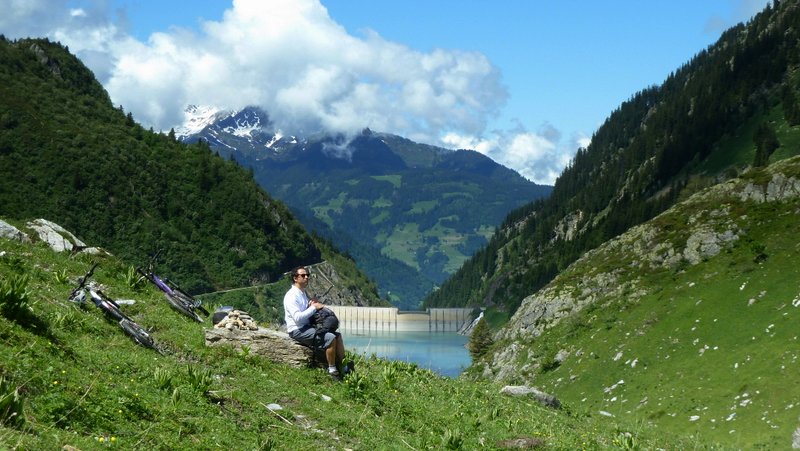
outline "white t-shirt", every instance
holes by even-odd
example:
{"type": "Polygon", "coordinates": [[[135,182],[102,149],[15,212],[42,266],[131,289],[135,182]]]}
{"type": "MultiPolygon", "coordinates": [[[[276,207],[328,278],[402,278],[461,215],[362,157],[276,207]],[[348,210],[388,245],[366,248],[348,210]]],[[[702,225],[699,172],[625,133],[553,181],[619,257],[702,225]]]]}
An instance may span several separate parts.
{"type": "Polygon", "coordinates": [[[285,294],[283,302],[285,313],[285,320],[287,328],[287,332],[291,332],[305,326],[316,310],[310,303],[310,301],[305,292],[294,285],[285,294]]]}

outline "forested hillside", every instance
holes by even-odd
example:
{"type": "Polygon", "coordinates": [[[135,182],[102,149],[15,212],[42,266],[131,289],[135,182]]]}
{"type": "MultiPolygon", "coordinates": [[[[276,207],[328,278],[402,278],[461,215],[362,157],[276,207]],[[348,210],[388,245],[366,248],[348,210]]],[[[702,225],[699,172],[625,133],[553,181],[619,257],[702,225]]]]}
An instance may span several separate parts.
{"type": "MultiPolygon", "coordinates": [[[[42,40],[7,41],[0,38],[0,216],[22,220],[43,217],[61,225],[92,245],[101,246],[135,264],[144,264],[157,250],[161,250],[160,269],[194,293],[275,280],[295,265],[319,262],[324,255],[284,204],[271,198],[255,183],[251,173],[211,152],[206,144],[184,145],[173,137],[147,131],[137,124],[131,114],[114,107],[93,74],[62,45],[42,40]]],[[[364,290],[377,301],[375,287],[362,280],[364,290]]]]}
{"type": "Polygon", "coordinates": [[[797,139],[787,127],[798,123],[798,44],[800,37],[800,9],[795,1],[786,1],[767,8],[748,23],[739,25],[725,32],[716,43],[668,76],[664,83],[638,92],[614,111],[594,135],[589,147],[579,150],[571,163],[558,178],[550,197],[523,207],[509,215],[491,241],[423,303],[427,306],[483,305],[495,308],[509,314],[516,310],[523,298],[540,288],[581,255],[631,227],[653,217],[689,194],[720,180],[734,176],[754,162],[757,149],[761,156],[758,165],[797,153],[797,147],[785,144],[797,139]]]}

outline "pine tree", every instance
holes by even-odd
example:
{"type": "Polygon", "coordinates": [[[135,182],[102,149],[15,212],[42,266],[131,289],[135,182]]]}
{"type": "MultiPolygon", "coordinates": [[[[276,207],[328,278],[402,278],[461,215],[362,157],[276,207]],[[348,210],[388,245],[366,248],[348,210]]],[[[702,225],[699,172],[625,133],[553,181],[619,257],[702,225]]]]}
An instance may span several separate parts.
{"type": "Polygon", "coordinates": [[[481,318],[474,328],[469,341],[468,349],[473,360],[476,361],[486,354],[493,343],[492,335],[488,325],[485,319],[481,318]]]}
{"type": "Polygon", "coordinates": [[[781,145],[772,126],[766,122],[763,122],[757,129],[754,135],[753,139],[756,146],[756,151],[753,163],[753,167],[763,167],[768,164],[770,155],[781,145]]]}

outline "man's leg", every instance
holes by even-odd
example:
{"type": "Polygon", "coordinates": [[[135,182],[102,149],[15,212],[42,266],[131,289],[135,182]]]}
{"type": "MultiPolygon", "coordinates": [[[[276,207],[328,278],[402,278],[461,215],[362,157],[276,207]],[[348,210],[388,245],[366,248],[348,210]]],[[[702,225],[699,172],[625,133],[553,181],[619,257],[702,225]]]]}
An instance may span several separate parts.
{"type": "Polygon", "coordinates": [[[341,362],[337,359],[336,342],[334,341],[325,351],[326,359],[329,367],[334,366],[338,367],[341,362]]]}
{"type": "Polygon", "coordinates": [[[341,366],[341,364],[345,356],[345,350],[342,336],[338,335],[335,342],[336,348],[336,358],[337,366],[341,366]]]}

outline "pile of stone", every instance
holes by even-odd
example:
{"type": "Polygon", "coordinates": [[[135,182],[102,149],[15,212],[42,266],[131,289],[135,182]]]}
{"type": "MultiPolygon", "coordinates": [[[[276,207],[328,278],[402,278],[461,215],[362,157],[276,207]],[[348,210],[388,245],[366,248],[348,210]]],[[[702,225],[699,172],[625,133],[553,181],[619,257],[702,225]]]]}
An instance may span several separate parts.
{"type": "Polygon", "coordinates": [[[248,313],[240,310],[232,310],[222,319],[214,325],[215,328],[222,329],[232,330],[236,329],[241,330],[258,330],[258,325],[248,313]]]}

